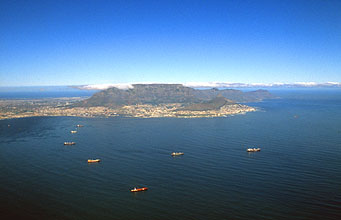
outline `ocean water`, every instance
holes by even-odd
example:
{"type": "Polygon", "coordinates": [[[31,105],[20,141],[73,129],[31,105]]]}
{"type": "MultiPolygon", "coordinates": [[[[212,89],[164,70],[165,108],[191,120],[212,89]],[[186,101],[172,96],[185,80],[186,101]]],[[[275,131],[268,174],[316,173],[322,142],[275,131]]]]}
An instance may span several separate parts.
{"type": "Polygon", "coordinates": [[[0,99],[36,99],[49,98],[72,97],[89,97],[95,93],[99,91],[97,90],[82,90],[66,86],[45,86],[35,87],[32,86],[28,87],[0,87],[0,99]]]}
{"type": "Polygon", "coordinates": [[[250,104],[260,111],[224,118],[180,119],[172,118],[145,119],[117,118],[40,117],[5,120],[0,121],[0,168],[1,172],[0,195],[0,219],[17,217],[23,219],[118,219],[122,220],[159,219],[171,220],[204,219],[293,219],[341,219],[341,94],[340,90],[316,91],[274,91],[283,98],[250,104]],[[150,190],[133,194],[128,190],[135,186],[146,186],[150,190]],[[101,164],[87,164],[88,158],[101,158],[101,164]],[[261,152],[247,153],[246,148],[255,146],[261,148],[261,152]],[[170,157],[172,151],[183,151],[185,155],[177,157],[170,157]],[[77,124],[85,125],[75,134],[70,134],[77,124]],[[63,141],[76,141],[76,146],[64,146],[63,141]]]}

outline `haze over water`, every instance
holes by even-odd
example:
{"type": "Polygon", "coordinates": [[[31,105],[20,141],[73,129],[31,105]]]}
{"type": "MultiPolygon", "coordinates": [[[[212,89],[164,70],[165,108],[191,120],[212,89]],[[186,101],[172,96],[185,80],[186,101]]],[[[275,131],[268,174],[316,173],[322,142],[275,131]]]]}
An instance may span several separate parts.
{"type": "Polygon", "coordinates": [[[248,104],[257,107],[260,111],[224,118],[180,119],[172,118],[141,119],[125,118],[85,118],[63,117],[42,117],[4,120],[0,121],[0,166],[2,177],[0,188],[0,216],[10,218],[14,217],[44,219],[185,219],[341,219],[341,90],[302,90],[293,92],[283,91],[276,91],[283,98],[248,104]],[[140,193],[131,193],[129,189],[136,186],[146,186],[150,190],[140,193]],[[246,148],[255,146],[261,148],[261,152],[247,153],[246,148]],[[87,164],[88,158],[99,158],[103,161],[98,164],[87,164]],[[171,157],[170,152],[181,151],[185,153],[182,157],[171,157]],[[78,144],[72,146],[64,146],[63,141],[74,141],[78,144]],[[70,134],[77,124],[83,124],[76,134],[70,134]]]}

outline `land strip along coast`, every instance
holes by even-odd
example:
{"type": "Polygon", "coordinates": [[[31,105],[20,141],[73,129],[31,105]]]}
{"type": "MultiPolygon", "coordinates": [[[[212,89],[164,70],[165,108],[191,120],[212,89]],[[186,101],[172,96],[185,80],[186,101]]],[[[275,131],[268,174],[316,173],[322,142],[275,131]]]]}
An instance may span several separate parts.
{"type": "Polygon", "coordinates": [[[195,118],[202,117],[223,117],[236,114],[243,114],[249,112],[256,111],[256,109],[241,103],[262,101],[264,99],[274,98],[274,96],[265,90],[258,90],[250,92],[243,92],[239,90],[229,89],[220,90],[218,89],[210,89],[200,90],[182,86],[181,84],[135,84],[132,88],[124,90],[116,88],[111,88],[95,93],[91,98],[81,98],[77,97],[67,98],[25,99],[0,99],[0,119],[42,116],[65,116],[88,117],[114,117],[118,116],[146,118],[161,117],[195,118]]]}

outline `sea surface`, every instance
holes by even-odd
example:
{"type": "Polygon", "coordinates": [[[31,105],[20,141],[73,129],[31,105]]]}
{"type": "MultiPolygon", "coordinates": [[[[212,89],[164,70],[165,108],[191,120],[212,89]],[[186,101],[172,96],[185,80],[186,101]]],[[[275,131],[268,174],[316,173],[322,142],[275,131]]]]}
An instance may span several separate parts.
{"type": "Polygon", "coordinates": [[[223,118],[182,119],[170,118],[143,119],[121,118],[38,117],[6,120],[0,120],[0,219],[88,219],[153,220],[223,219],[246,220],[288,219],[292,220],[315,219],[336,220],[341,218],[341,90],[291,90],[274,92],[282,98],[256,103],[249,103],[260,111],[223,118]],[[132,193],[128,190],[136,186],[149,187],[147,192],[132,193]],[[261,147],[261,152],[247,153],[246,147],[261,147]],[[87,164],[88,158],[101,158],[101,162],[97,164],[87,164]],[[169,154],[175,151],[185,152],[183,156],[173,157],[169,154]],[[64,146],[63,141],[75,141],[76,145],[64,146]],[[71,135],[70,131],[76,129],[78,133],[71,135]],[[77,123],[85,126],[76,128],[77,123]]]}
{"type": "Polygon", "coordinates": [[[0,87],[0,99],[40,99],[49,98],[72,97],[89,97],[95,93],[99,91],[97,90],[82,90],[75,88],[67,86],[29,86],[27,87],[0,87]]]}

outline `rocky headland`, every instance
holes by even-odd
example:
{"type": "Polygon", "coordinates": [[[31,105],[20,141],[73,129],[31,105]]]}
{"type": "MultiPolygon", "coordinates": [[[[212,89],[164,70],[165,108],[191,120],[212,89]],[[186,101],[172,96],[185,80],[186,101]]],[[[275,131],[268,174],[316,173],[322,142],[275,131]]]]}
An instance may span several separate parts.
{"type": "Polygon", "coordinates": [[[114,117],[118,116],[147,118],[158,117],[179,117],[186,118],[209,117],[225,117],[229,115],[242,114],[249,112],[256,111],[256,109],[241,103],[250,102],[257,102],[266,99],[275,98],[272,94],[265,90],[258,90],[250,92],[243,92],[239,90],[229,89],[208,89],[202,90],[186,87],[180,84],[135,84],[132,88],[124,90],[116,88],[110,88],[96,93],[91,97],[86,99],[76,98],[60,98],[54,99],[24,100],[0,100],[0,119],[42,116],[65,116],[88,117],[114,117]]]}

